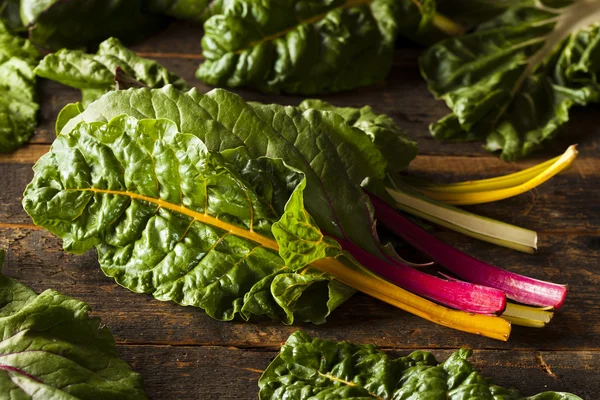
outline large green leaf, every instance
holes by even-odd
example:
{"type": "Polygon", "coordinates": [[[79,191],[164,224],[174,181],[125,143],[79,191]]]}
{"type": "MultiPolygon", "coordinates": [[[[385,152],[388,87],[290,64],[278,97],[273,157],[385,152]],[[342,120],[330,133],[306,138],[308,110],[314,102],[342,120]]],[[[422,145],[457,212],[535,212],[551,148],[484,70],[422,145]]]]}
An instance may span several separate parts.
{"type": "Polygon", "coordinates": [[[146,8],[146,0],[113,0],[109,2],[101,0],[21,0],[21,16],[23,23],[29,27],[31,41],[37,45],[54,49],[93,46],[112,36],[129,40],[138,40],[148,33],[156,30],[163,26],[163,17],[159,15],[148,12],[146,8]]]}
{"type": "Polygon", "coordinates": [[[190,89],[185,81],[162,66],[158,62],[140,57],[134,52],[128,49],[116,38],[110,38],[101,43],[96,54],[89,54],[79,50],[72,50],[64,49],[46,56],[34,70],[38,76],[57,81],[65,85],[82,90],[84,106],[100,97],[107,92],[115,89],[115,72],[119,67],[130,77],[151,88],[159,88],[171,83],[177,88],[183,90],[190,89]]]}
{"type": "Polygon", "coordinates": [[[36,79],[33,69],[39,54],[29,41],[13,35],[8,32],[4,24],[0,20],[0,152],[10,152],[23,145],[34,132],[37,122],[37,114],[39,107],[36,101],[36,79]]]}
{"type": "Polygon", "coordinates": [[[546,4],[541,1],[523,1],[521,5],[511,7],[503,14],[480,26],[476,32],[460,37],[446,40],[430,48],[420,59],[421,70],[435,96],[445,100],[453,112],[432,125],[431,130],[435,138],[455,140],[486,140],[486,148],[491,151],[501,150],[503,159],[512,160],[525,156],[541,146],[543,142],[555,136],[561,126],[568,121],[570,107],[600,101],[600,88],[598,84],[600,60],[600,3],[596,1],[556,1],[546,4]]]}
{"type": "Polygon", "coordinates": [[[57,138],[48,154],[44,155],[34,167],[35,176],[24,195],[24,207],[36,224],[43,226],[62,238],[65,249],[79,254],[96,246],[101,267],[105,273],[132,291],[152,294],[155,298],[203,308],[211,317],[231,321],[237,314],[246,320],[253,315],[263,315],[289,323],[296,321],[324,322],[326,316],[352,294],[352,290],[340,284],[321,272],[303,269],[304,264],[286,264],[278,254],[279,246],[271,232],[272,225],[278,220],[291,193],[304,190],[303,174],[287,167],[279,160],[250,158],[245,148],[223,150],[221,154],[208,152],[205,146],[196,136],[182,133],[174,122],[164,119],[143,119],[121,116],[107,122],[81,123],[57,138]]]}
{"type": "MultiPolygon", "coordinates": [[[[49,289],[38,295],[24,285],[0,274],[0,371],[0,399],[45,399],[68,400],[82,399],[99,400],[120,399],[127,400],[146,399],[141,376],[131,370],[127,364],[118,358],[113,337],[106,327],[102,327],[98,319],[89,317],[87,304],[49,289]]],[[[0,250],[0,267],[5,253],[0,250]]]]}
{"type": "Polygon", "coordinates": [[[180,130],[197,136],[205,143],[209,150],[216,151],[244,146],[252,157],[282,158],[286,164],[303,172],[307,181],[305,193],[306,208],[316,220],[318,226],[329,235],[347,239],[371,253],[382,257],[395,256],[391,248],[382,246],[377,237],[371,204],[360,185],[366,178],[383,179],[387,168],[386,157],[365,132],[349,125],[339,114],[311,109],[303,111],[298,108],[275,105],[248,104],[240,97],[226,90],[216,89],[204,95],[194,89],[186,94],[169,87],[160,90],[133,89],[108,93],[64,126],[62,133],[70,132],[79,122],[107,121],[124,113],[135,118],[165,118],[176,122],[180,130]]]}
{"type": "Polygon", "coordinates": [[[209,84],[232,87],[249,87],[268,92],[281,91],[291,93],[311,94],[346,90],[384,80],[391,66],[393,47],[398,32],[415,34],[419,31],[427,31],[432,24],[435,9],[433,1],[391,0],[330,0],[326,1],[292,0],[280,1],[230,0],[223,2],[218,14],[208,19],[204,25],[205,34],[202,40],[203,54],[207,60],[198,68],[197,77],[209,84]]]}
{"type": "Polygon", "coordinates": [[[262,400],[272,400],[285,399],[289,400],[348,399],[362,400],[373,399],[385,400],[414,399],[441,400],[477,399],[530,400],[582,400],[578,397],[569,393],[546,392],[530,397],[522,397],[518,391],[499,387],[480,375],[467,360],[473,351],[466,349],[462,349],[455,353],[442,363],[438,363],[432,354],[421,351],[412,352],[409,356],[393,359],[374,345],[358,345],[345,342],[337,342],[315,339],[302,332],[297,332],[291,335],[278,356],[265,371],[259,380],[260,393],[258,397],[262,400]]]}

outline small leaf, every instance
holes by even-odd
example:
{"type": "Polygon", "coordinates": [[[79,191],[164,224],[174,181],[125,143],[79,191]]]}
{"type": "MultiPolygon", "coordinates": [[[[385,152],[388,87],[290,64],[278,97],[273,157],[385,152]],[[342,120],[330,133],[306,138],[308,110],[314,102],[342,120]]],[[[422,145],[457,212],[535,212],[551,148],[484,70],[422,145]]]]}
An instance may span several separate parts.
{"type": "Polygon", "coordinates": [[[185,81],[155,61],[146,59],[138,56],[132,51],[123,46],[117,38],[110,38],[100,44],[98,51],[95,55],[89,54],[79,50],[72,50],[64,49],[46,56],[35,69],[35,73],[41,77],[56,81],[65,85],[82,90],[84,106],[95,100],[108,91],[115,89],[115,73],[121,71],[132,79],[140,82],[150,88],[159,88],[171,83],[179,89],[185,90],[190,89],[185,81]]]}
{"type": "Polygon", "coordinates": [[[11,35],[0,20],[0,152],[10,152],[22,146],[33,133],[37,124],[37,114],[39,107],[36,92],[36,79],[33,69],[39,54],[29,41],[16,36],[11,35]]]}
{"type": "MultiPolygon", "coordinates": [[[[146,399],[141,376],[131,370],[127,364],[118,358],[113,337],[106,327],[101,327],[98,319],[89,317],[87,304],[49,289],[39,295],[21,283],[0,274],[0,356],[2,360],[0,367],[0,398],[105,399],[125,399],[129,400],[146,399]]],[[[4,252],[0,251],[0,265],[4,252]]]]}

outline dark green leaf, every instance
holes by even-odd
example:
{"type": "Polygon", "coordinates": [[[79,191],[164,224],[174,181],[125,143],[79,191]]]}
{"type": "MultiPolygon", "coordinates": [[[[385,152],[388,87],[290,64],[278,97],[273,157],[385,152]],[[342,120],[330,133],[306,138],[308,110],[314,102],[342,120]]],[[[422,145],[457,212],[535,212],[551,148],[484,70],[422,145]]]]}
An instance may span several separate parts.
{"type": "Polygon", "coordinates": [[[20,18],[20,0],[0,0],[0,22],[4,23],[10,31],[14,32],[23,30],[24,28],[20,18]]]}
{"type": "Polygon", "coordinates": [[[391,66],[394,41],[399,32],[416,35],[421,31],[428,31],[433,22],[435,11],[432,1],[388,0],[346,0],[312,1],[303,0],[279,1],[273,0],[258,2],[250,0],[235,0],[225,2],[219,14],[208,19],[204,25],[205,35],[202,40],[203,55],[206,59],[197,72],[197,77],[209,84],[232,87],[249,87],[268,92],[281,92],[309,94],[347,90],[379,81],[385,78],[391,66]]]}
{"type": "Polygon", "coordinates": [[[550,6],[540,2],[528,1],[508,9],[505,13],[480,26],[476,32],[465,36],[446,40],[430,48],[420,59],[421,69],[431,91],[438,97],[444,99],[453,112],[430,127],[435,138],[455,140],[486,140],[486,148],[491,151],[502,150],[502,158],[509,160],[520,158],[539,148],[543,142],[555,136],[561,126],[568,121],[570,107],[600,101],[600,88],[597,83],[600,63],[600,28],[597,23],[600,18],[600,6],[598,2],[556,1],[550,6]]]}
{"type": "MultiPolygon", "coordinates": [[[[303,269],[305,264],[286,264],[278,254],[279,245],[271,232],[272,225],[277,222],[291,193],[304,190],[303,174],[287,167],[279,160],[250,158],[244,148],[224,150],[220,154],[208,152],[205,146],[196,136],[182,133],[176,123],[165,119],[143,119],[121,116],[107,122],[80,123],[66,133],[68,122],[48,153],[36,163],[34,179],[24,194],[24,207],[36,224],[43,226],[62,238],[65,250],[80,253],[96,247],[103,272],[131,291],[152,294],[155,298],[203,308],[211,317],[231,321],[237,314],[247,320],[253,315],[264,315],[290,324],[295,320],[322,323],[328,314],[351,295],[353,291],[320,272],[303,269]]],[[[194,126],[180,119],[178,105],[185,105],[185,94],[172,89],[164,91],[134,90],[111,93],[89,107],[80,117],[86,115],[105,99],[119,93],[140,95],[139,102],[129,103],[146,112],[148,102],[157,107],[152,118],[170,116],[179,122],[183,132],[194,126]],[[180,93],[181,101],[166,98],[167,93],[180,93]],[[177,116],[167,113],[177,110],[177,116]]],[[[193,113],[188,113],[189,122],[201,123],[193,113]]]]}
{"type": "Polygon", "coordinates": [[[123,46],[117,38],[110,38],[101,43],[96,54],[88,54],[82,51],[64,49],[46,56],[35,69],[36,74],[41,77],[57,81],[65,85],[83,90],[83,104],[86,105],[95,100],[108,91],[115,89],[115,75],[117,68],[121,69],[125,74],[151,88],[159,88],[171,83],[179,89],[185,90],[189,88],[186,82],[155,61],[146,59],[138,56],[132,51],[123,46]]]}
{"type": "Polygon", "coordinates": [[[0,21],[0,152],[10,152],[23,145],[34,132],[37,122],[37,114],[39,107],[36,101],[36,79],[33,69],[39,55],[36,49],[29,41],[10,34],[0,21]]]}
{"type": "Polygon", "coordinates": [[[21,0],[21,15],[23,23],[30,27],[30,39],[36,45],[55,49],[94,46],[112,36],[129,40],[139,40],[150,32],[157,30],[163,25],[163,17],[146,11],[146,0],[115,0],[108,2],[100,0],[21,0]]]}
{"type": "Polygon", "coordinates": [[[384,400],[417,399],[440,400],[481,399],[525,400],[582,400],[578,397],[567,393],[546,392],[530,397],[523,397],[515,390],[501,388],[480,375],[467,360],[473,351],[466,349],[461,349],[441,364],[429,353],[421,351],[414,352],[408,356],[394,359],[373,345],[357,345],[345,342],[337,342],[315,339],[302,332],[295,332],[281,349],[279,356],[269,365],[259,380],[260,393],[258,397],[262,400],[274,400],[285,399],[289,400],[348,399],[360,400],[375,399],[384,400]]]}
{"type": "MultiPolygon", "coordinates": [[[[0,367],[0,399],[46,399],[67,400],[78,399],[103,400],[121,399],[126,400],[146,399],[141,376],[131,370],[127,364],[118,358],[113,337],[106,327],[101,327],[98,319],[89,317],[87,304],[51,290],[47,290],[38,295],[23,284],[0,274],[0,356],[2,360],[0,367]]],[[[4,257],[4,252],[0,250],[0,266],[4,257]]]]}
{"type": "Polygon", "coordinates": [[[161,13],[179,19],[199,22],[203,22],[212,15],[220,13],[223,4],[225,0],[150,0],[149,9],[154,12],[161,13]]]}

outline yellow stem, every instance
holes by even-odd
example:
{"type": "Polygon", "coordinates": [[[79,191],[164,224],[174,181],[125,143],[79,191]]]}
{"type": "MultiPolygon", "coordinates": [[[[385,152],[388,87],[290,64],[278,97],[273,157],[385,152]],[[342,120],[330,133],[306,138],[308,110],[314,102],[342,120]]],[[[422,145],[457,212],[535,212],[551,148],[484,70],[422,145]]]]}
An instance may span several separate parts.
{"type": "Polygon", "coordinates": [[[502,318],[511,323],[515,325],[533,328],[544,328],[546,324],[543,321],[533,320],[518,317],[506,316],[502,316],[502,318]]]}
{"type": "Polygon", "coordinates": [[[553,317],[554,313],[552,307],[547,308],[543,308],[528,306],[520,304],[510,303],[510,301],[507,305],[502,317],[513,317],[530,320],[535,320],[546,323],[549,323],[553,317]]]}
{"type": "Polygon", "coordinates": [[[571,166],[578,154],[574,144],[561,156],[519,173],[509,175],[488,180],[465,182],[447,185],[414,186],[414,189],[431,198],[452,205],[465,205],[486,203],[506,199],[526,192],[540,185],[559,173],[571,166]]]}
{"type": "Polygon", "coordinates": [[[393,284],[375,275],[367,275],[347,266],[335,258],[327,258],[313,262],[312,266],[333,276],[339,281],[364,293],[399,308],[435,323],[441,325],[462,331],[480,335],[504,341],[508,340],[511,329],[511,324],[502,318],[453,310],[424,299],[393,284]]]}
{"type": "MultiPolygon", "coordinates": [[[[334,258],[329,257],[313,262],[310,266],[329,274],[339,281],[364,293],[438,324],[463,331],[481,335],[500,340],[506,341],[510,335],[511,325],[504,319],[497,317],[467,313],[449,309],[424,299],[412,293],[408,292],[368,271],[361,272],[346,265],[334,258]]],[[[220,228],[232,234],[255,242],[265,247],[278,252],[280,247],[276,241],[252,231],[238,227],[204,213],[198,212],[177,204],[172,203],[159,199],[126,191],[109,190],[92,188],[66,190],[89,191],[101,194],[126,196],[132,199],[148,202],[156,205],[162,208],[177,212],[190,217],[197,221],[220,228]]]]}
{"type": "Polygon", "coordinates": [[[497,177],[485,179],[441,184],[421,183],[411,184],[418,188],[422,188],[426,190],[438,192],[467,193],[509,188],[523,183],[533,178],[558,160],[560,156],[554,158],[521,171],[514,173],[497,177]]]}

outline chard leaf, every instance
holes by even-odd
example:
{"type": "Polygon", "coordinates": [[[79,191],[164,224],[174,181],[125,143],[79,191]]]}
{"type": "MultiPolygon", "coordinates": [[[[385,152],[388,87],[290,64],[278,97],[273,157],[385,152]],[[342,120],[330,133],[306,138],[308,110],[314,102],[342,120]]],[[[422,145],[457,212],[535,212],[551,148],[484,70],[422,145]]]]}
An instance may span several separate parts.
{"type": "Polygon", "coordinates": [[[387,0],[275,1],[230,0],[224,1],[219,14],[208,19],[204,24],[205,34],[202,40],[203,54],[206,60],[198,69],[197,77],[208,84],[232,87],[248,87],[267,92],[280,92],[307,94],[342,91],[384,80],[391,66],[394,42],[399,31],[415,35],[419,31],[427,31],[432,23],[435,10],[433,1],[387,0]]]}
{"type": "Polygon", "coordinates": [[[384,114],[376,114],[370,106],[366,106],[359,109],[350,107],[336,107],[324,101],[310,99],[302,102],[298,107],[303,110],[314,109],[333,112],[343,117],[348,124],[361,130],[372,140],[385,157],[388,163],[388,168],[394,172],[405,169],[408,165],[416,156],[418,152],[418,147],[417,143],[411,140],[406,132],[399,127],[392,118],[384,114]]]}
{"type": "Polygon", "coordinates": [[[24,24],[29,27],[30,39],[36,45],[57,50],[64,47],[71,48],[95,46],[105,39],[112,36],[128,40],[138,40],[148,33],[159,29],[163,24],[163,17],[149,12],[145,0],[113,0],[108,5],[106,1],[100,0],[21,0],[21,17],[24,24]]]}
{"type": "MultiPolygon", "coordinates": [[[[146,399],[141,376],[131,370],[127,364],[118,358],[113,337],[106,327],[101,327],[99,319],[88,317],[88,304],[48,289],[39,295],[21,283],[0,274],[0,356],[2,360],[0,367],[0,397],[14,399],[55,399],[59,400],[82,399],[146,399]]],[[[0,250],[0,266],[4,257],[4,252],[0,250]]]]}
{"type": "Polygon", "coordinates": [[[223,89],[216,89],[204,95],[194,89],[186,93],[180,92],[170,86],[159,90],[133,89],[109,93],[88,107],[84,112],[65,124],[61,132],[68,133],[80,122],[106,121],[123,114],[139,119],[146,118],[165,118],[176,122],[180,130],[198,136],[212,152],[244,146],[252,157],[280,158],[288,165],[303,172],[307,181],[305,192],[306,207],[324,232],[337,238],[345,238],[373,254],[384,257],[397,257],[390,246],[382,246],[375,230],[372,205],[360,185],[366,178],[383,179],[387,168],[387,159],[364,131],[349,125],[339,114],[311,109],[303,111],[298,108],[273,105],[248,104],[240,97],[223,89]]]}
{"type": "Polygon", "coordinates": [[[64,49],[46,56],[35,69],[36,74],[41,77],[53,80],[74,88],[81,89],[83,94],[83,104],[86,105],[100,97],[105,93],[115,89],[115,71],[120,68],[125,74],[151,88],[159,88],[171,83],[177,88],[183,90],[190,89],[185,81],[155,61],[137,56],[135,52],[128,49],[116,38],[110,38],[101,43],[96,54],[88,54],[82,51],[64,49]]]}
{"type": "Polygon", "coordinates": [[[29,41],[10,34],[4,24],[0,21],[0,153],[13,151],[25,143],[33,133],[37,124],[37,114],[39,107],[36,101],[36,79],[33,69],[39,54],[29,41]]]}
{"type": "Polygon", "coordinates": [[[344,399],[378,399],[382,400],[403,399],[453,400],[472,398],[483,399],[526,400],[582,400],[575,395],[557,392],[546,392],[530,397],[522,397],[518,391],[497,386],[479,374],[467,360],[473,352],[468,349],[461,349],[448,358],[445,362],[439,363],[432,354],[422,351],[416,351],[407,356],[394,359],[375,346],[315,339],[302,332],[296,332],[290,336],[278,355],[261,376],[259,380],[259,399],[264,400],[287,399],[291,400],[344,399]]]}
{"type": "Polygon", "coordinates": [[[568,121],[570,108],[575,105],[585,105],[600,101],[600,88],[598,84],[600,29],[600,3],[593,1],[557,1],[546,4],[541,1],[525,1],[479,27],[474,33],[440,42],[429,49],[420,60],[422,74],[427,79],[430,89],[436,96],[445,100],[452,113],[432,125],[431,132],[436,138],[455,140],[485,140],[488,151],[501,150],[502,159],[513,160],[527,155],[558,133],[560,127],[568,121]]]}
{"type": "MultiPolygon", "coordinates": [[[[262,315],[291,324],[294,320],[322,323],[328,314],[351,295],[352,291],[321,272],[301,270],[304,265],[286,264],[278,254],[279,247],[270,230],[280,217],[290,194],[304,191],[304,174],[286,166],[279,160],[250,157],[245,148],[232,148],[211,154],[197,136],[182,133],[174,122],[164,119],[138,119],[122,116],[106,122],[80,123],[57,138],[48,154],[44,155],[34,167],[35,177],[24,193],[23,206],[35,222],[61,237],[66,250],[80,254],[96,246],[102,271],[133,292],[152,294],[156,299],[203,308],[211,317],[229,321],[237,315],[247,320],[253,315],[262,315]]],[[[101,100],[89,107],[81,116],[87,115],[101,100]]],[[[165,92],[143,90],[145,94],[165,92]]]]}

